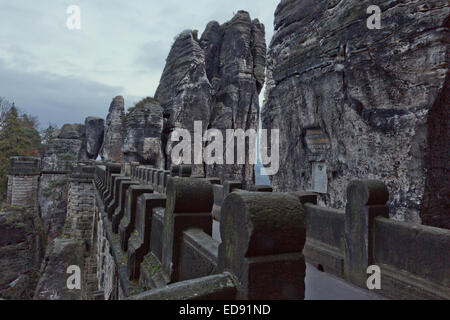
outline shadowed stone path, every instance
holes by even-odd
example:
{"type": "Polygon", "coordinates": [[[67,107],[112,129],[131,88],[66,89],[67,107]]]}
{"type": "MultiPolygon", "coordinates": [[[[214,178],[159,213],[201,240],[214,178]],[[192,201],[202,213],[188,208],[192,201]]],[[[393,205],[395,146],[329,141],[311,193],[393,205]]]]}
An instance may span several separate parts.
{"type": "MultiPolygon", "coordinates": [[[[339,278],[327,273],[319,271],[318,269],[307,263],[306,276],[306,293],[305,300],[382,300],[386,298],[372,292],[368,291],[353,285],[339,278]]],[[[220,235],[220,223],[214,220],[213,225],[213,238],[221,242],[220,235]]]]}
{"type": "Polygon", "coordinates": [[[306,274],[306,293],[305,300],[384,300],[385,298],[373,292],[360,288],[330,274],[320,271],[311,265],[307,263],[306,274]]]}

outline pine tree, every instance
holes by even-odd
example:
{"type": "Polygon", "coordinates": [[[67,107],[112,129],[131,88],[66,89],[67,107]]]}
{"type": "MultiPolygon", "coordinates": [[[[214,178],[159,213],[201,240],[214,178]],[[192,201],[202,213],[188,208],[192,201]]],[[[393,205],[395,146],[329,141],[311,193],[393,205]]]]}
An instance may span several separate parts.
{"type": "Polygon", "coordinates": [[[7,113],[0,127],[0,199],[5,197],[7,185],[7,178],[6,174],[10,159],[10,157],[17,156],[23,156],[38,155],[34,151],[32,138],[30,132],[27,132],[22,123],[17,108],[13,105],[7,113]]]}

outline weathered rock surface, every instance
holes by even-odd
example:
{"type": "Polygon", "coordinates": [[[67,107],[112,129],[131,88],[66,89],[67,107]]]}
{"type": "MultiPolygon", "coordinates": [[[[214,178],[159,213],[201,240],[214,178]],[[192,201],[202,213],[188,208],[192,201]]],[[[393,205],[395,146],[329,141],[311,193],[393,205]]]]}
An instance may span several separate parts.
{"type": "Polygon", "coordinates": [[[54,239],[61,236],[66,217],[68,198],[68,184],[69,174],[49,174],[43,173],[40,177],[39,193],[38,197],[39,201],[40,210],[44,231],[48,239],[54,239]]]}
{"type": "MultiPolygon", "coordinates": [[[[162,140],[165,156],[166,167],[170,167],[171,163],[171,154],[172,146],[176,143],[171,142],[171,136],[173,131],[177,128],[186,129],[194,136],[194,121],[202,121],[202,130],[206,129],[209,123],[212,98],[212,88],[206,76],[205,59],[204,53],[198,42],[197,35],[195,31],[185,31],[179,35],[172,47],[158,88],[156,92],[155,97],[161,104],[164,109],[165,119],[162,140]]],[[[203,174],[203,166],[194,166],[194,174],[203,174]]]]}
{"type": "Polygon", "coordinates": [[[103,143],[104,135],[105,123],[104,119],[91,117],[87,117],[85,121],[86,139],[86,148],[87,158],[90,159],[96,160],[98,156],[100,150],[103,143]]]}
{"type": "Polygon", "coordinates": [[[123,120],[123,144],[122,149],[124,156],[124,161],[129,162],[138,162],[142,164],[153,165],[159,168],[163,166],[163,161],[161,137],[163,126],[163,110],[159,103],[155,100],[147,97],[146,99],[129,110],[123,120]]]}
{"type": "Polygon", "coordinates": [[[9,300],[25,300],[32,299],[39,275],[40,264],[42,259],[45,245],[42,229],[37,215],[29,211],[14,209],[5,209],[5,212],[0,212],[0,297],[9,300]]]}
{"type": "Polygon", "coordinates": [[[104,138],[103,144],[100,153],[102,160],[107,161],[123,162],[123,155],[121,151],[122,147],[122,120],[124,116],[124,100],[122,96],[117,96],[119,97],[114,98],[110,106],[109,113],[106,120],[104,138]]]}
{"type": "Polygon", "coordinates": [[[41,273],[42,275],[37,285],[34,300],[81,300],[82,298],[81,290],[69,290],[67,287],[67,281],[70,274],[66,273],[69,266],[79,266],[83,270],[85,256],[87,255],[86,246],[83,240],[63,239],[58,238],[52,241],[49,245],[47,249],[44,261],[41,268],[41,273]]]}
{"type": "MultiPolygon", "coordinates": [[[[155,98],[159,100],[164,110],[165,119],[163,133],[163,147],[165,151],[166,167],[171,166],[170,155],[172,150],[171,135],[175,128],[187,129],[194,140],[194,121],[202,121],[202,129],[214,128],[222,131],[225,139],[225,129],[252,129],[257,130],[259,109],[258,96],[264,84],[265,52],[264,26],[257,20],[252,21],[248,13],[240,10],[230,22],[220,25],[214,21],[208,24],[200,40],[197,40],[197,31],[185,31],[176,40],[169,55],[155,98]]],[[[241,180],[246,184],[253,184],[253,165],[248,164],[248,157],[245,165],[222,166],[194,166],[193,175],[203,174],[234,180],[241,180]]]]}
{"type": "Polygon", "coordinates": [[[64,160],[85,160],[85,138],[86,138],[84,125],[78,124],[65,124],[61,129],[58,134],[56,138],[50,140],[47,147],[43,158],[43,162],[45,162],[47,157],[51,157],[52,155],[56,155],[60,158],[64,160]]]}
{"type": "Polygon", "coordinates": [[[58,138],[63,139],[81,139],[85,134],[85,127],[81,124],[64,124],[59,133],[58,138]]]}
{"type": "MultiPolygon", "coordinates": [[[[199,42],[206,53],[207,69],[208,78],[214,89],[211,115],[209,127],[221,130],[224,137],[227,129],[241,129],[245,131],[249,129],[257,130],[259,118],[259,94],[264,84],[265,78],[266,45],[264,25],[257,20],[251,20],[247,12],[239,11],[232,20],[219,27],[217,23],[213,22],[208,25],[199,42]]],[[[246,165],[229,165],[207,166],[207,176],[217,176],[230,180],[241,180],[245,184],[254,184],[254,168],[249,162],[248,152],[246,152],[246,165]]]]}
{"type": "Polygon", "coordinates": [[[74,161],[77,160],[74,155],[68,154],[51,154],[47,153],[41,160],[41,172],[46,173],[53,172],[57,173],[61,173],[72,172],[73,168],[74,161]]]}
{"type": "Polygon", "coordinates": [[[268,55],[266,103],[263,112],[263,128],[280,129],[280,172],[271,179],[276,189],[281,191],[312,189],[312,162],[319,161],[326,165],[327,192],[321,199],[328,205],[343,208],[346,187],[351,180],[359,178],[379,179],[387,183],[391,196],[391,215],[398,219],[420,222],[441,227],[450,227],[449,208],[449,161],[448,38],[449,4],[446,0],[418,1],[378,1],[382,11],[382,30],[368,30],[366,9],[374,3],[365,0],[337,1],[282,0],[275,13],[275,32],[268,55]]]}

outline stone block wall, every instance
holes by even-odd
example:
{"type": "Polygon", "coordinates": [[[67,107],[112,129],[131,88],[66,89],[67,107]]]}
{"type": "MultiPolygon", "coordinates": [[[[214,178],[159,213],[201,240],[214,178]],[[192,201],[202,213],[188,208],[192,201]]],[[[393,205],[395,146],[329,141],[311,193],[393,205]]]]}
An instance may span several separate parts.
{"type": "Polygon", "coordinates": [[[39,158],[31,157],[11,157],[7,174],[8,180],[7,205],[15,207],[27,207],[32,208],[35,212],[38,208],[38,195],[39,181],[40,167],[41,163],[39,158]]]}
{"type": "Polygon", "coordinates": [[[4,212],[0,212],[0,299],[17,300],[28,300],[33,297],[35,288],[39,277],[40,264],[44,254],[45,246],[45,239],[41,225],[36,213],[29,209],[10,208],[10,209],[5,208],[4,212]]]}
{"type": "Polygon", "coordinates": [[[71,238],[86,240],[91,242],[92,238],[92,233],[94,213],[94,188],[91,180],[80,180],[72,179],[69,183],[68,201],[66,223],[64,227],[64,235],[71,238]]]}
{"type": "Polygon", "coordinates": [[[8,175],[8,191],[7,204],[11,206],[20,207],[30,207],[36,210],[37,208],[39,177],[38,175],[34,176],[8,175]]]}

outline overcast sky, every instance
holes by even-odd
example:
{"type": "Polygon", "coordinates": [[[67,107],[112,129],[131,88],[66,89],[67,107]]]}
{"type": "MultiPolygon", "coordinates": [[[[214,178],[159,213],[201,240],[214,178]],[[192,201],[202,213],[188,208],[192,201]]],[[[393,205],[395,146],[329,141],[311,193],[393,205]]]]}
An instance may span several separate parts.
{"type": "Polygon", "coordinates": [[[234,13],[240,10],[249,11],[252,19],[257,18],[265,24],[268,44],[273,34],[273,16],[279,0],[143,0],[122,1],[116,0],[0,0],[0,96],[14,103],[25,112],[38,116],[42,128],[50,122],[60,125],[67,123],[82,123],[87,116],[106,117],[109,105],[114,96],[124,95],[127,108],[144,97],[154,95],[172,43],[176,35],[186,29],[198,29],[201,34],[209,21],[214,20],[223,23],[231,19],[234,13]],[[70,5],[78,5],[81,10],[81,30],[71,30],[65,25],[69,15],[65,12],[70,5]]]}

